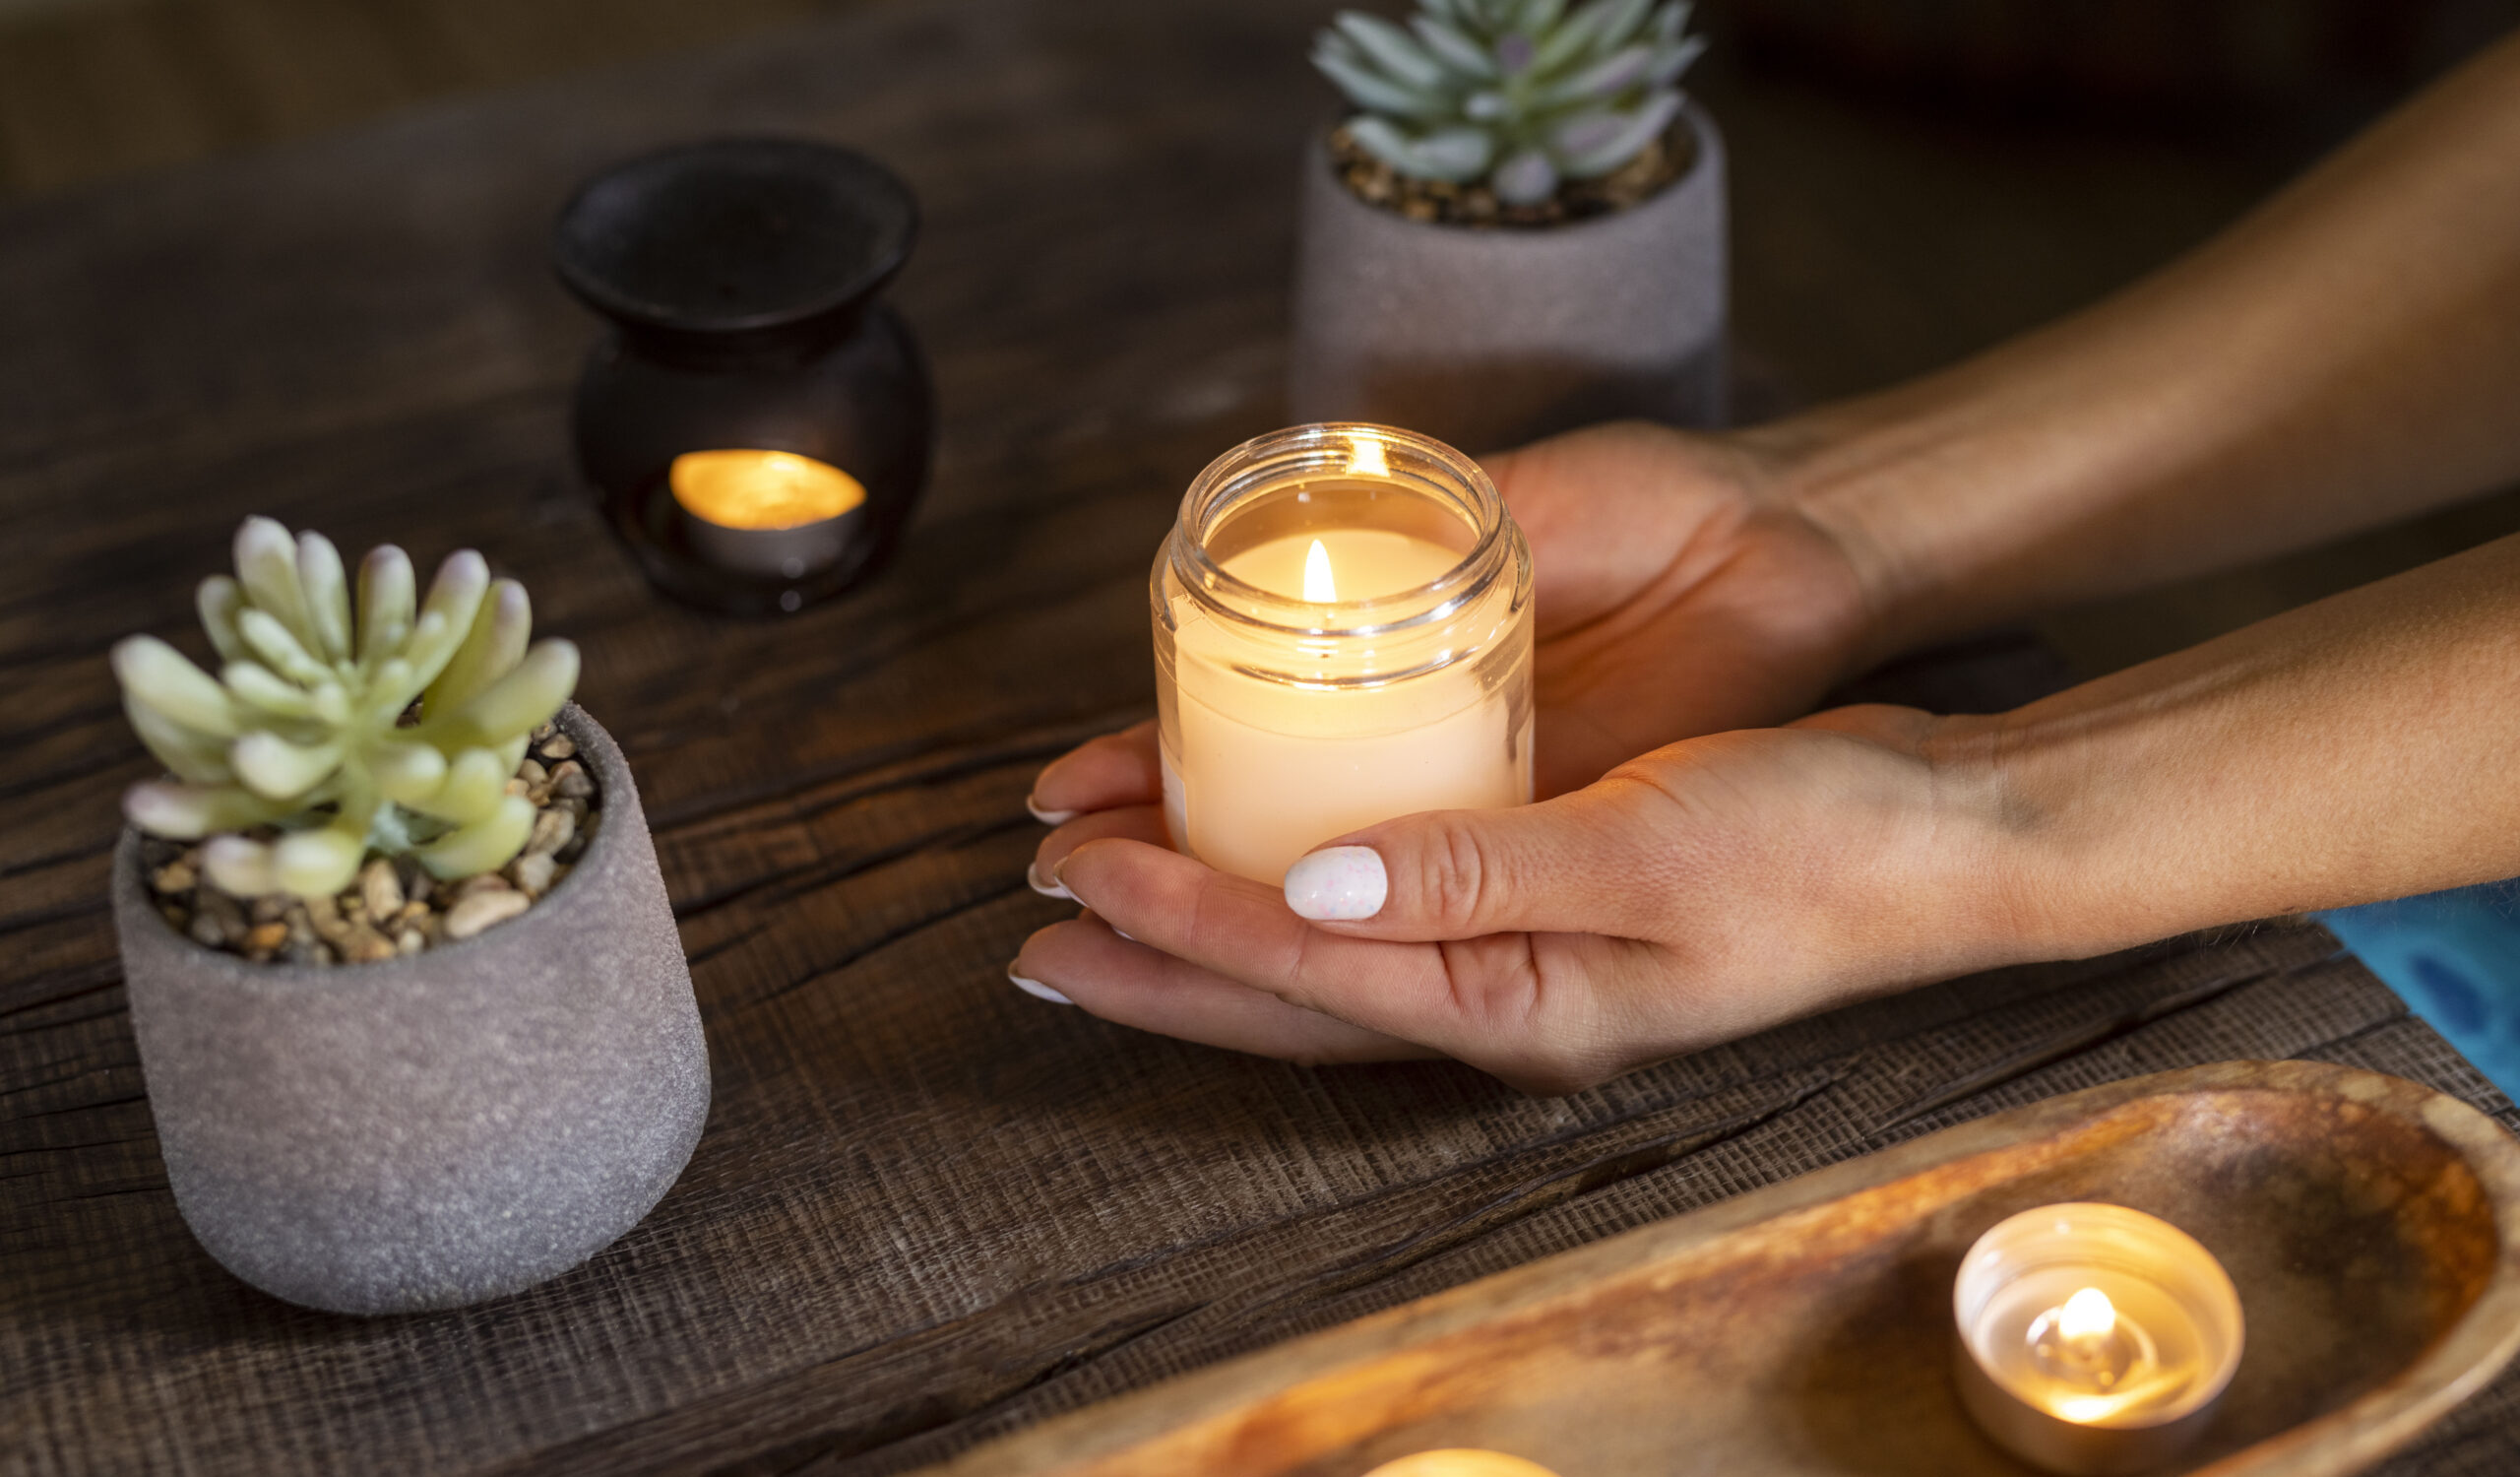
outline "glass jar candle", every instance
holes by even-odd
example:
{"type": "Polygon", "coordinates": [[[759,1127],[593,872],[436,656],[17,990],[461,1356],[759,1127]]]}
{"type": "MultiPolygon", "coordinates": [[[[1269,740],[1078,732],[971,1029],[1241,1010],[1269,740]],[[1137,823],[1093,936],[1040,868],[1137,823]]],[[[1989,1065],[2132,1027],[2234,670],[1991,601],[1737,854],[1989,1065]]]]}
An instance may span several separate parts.
{"type": "Polygon", "coordinates": [[[1154,567],[1151,583],[1166,816],[1175,846],[1211,867],[1275,886],[1304,853],[1347,832],[1414,811],[1513,806],[1533,799],[1533,580],[1529,548],[1484,471],[1453,448],[1408,431],[1360,422],[1297,426],[1253,439],[1216,459],[1191,485],[1154,567]]]}

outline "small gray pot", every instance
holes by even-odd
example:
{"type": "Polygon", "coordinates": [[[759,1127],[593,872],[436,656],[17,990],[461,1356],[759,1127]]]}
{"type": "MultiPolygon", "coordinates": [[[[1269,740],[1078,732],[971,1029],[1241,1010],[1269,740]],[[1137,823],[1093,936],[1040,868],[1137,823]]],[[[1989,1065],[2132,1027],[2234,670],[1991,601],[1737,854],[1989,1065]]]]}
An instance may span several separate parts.
{"type": "Polygon", "coordinates": [[[210,1254],[246,1282],[292,1303],[342,1313],[380,1314],[451,1308],[516,1292],[575,1267],[638,1223],[675,1181],[697,1143],[711,1099],[708,1059],[687,966],[630,771],[609,735],[573,704],[558,717],[599,785],[603,821],[570,875],[525,914],[461,942],[384,963],[323,967],[260,964],[201,946],[170,929],[145,892],[138,833],[127,831],[114,859],[113,909],[146,1083],[177,1208],[210,1254]]]}
{"type": "Polygon", "coordinates": [[[1598,420],[1638,417],[1688,426],[1721,425],[1727,411],[1726,347],[1728,277],[1726,165],[1723,143],[1712,119],[1691,101],[1684,112],[1698,143],[1689,173],[1629,209],[1549,228],[1482,228],[1414,222],[1354,197],[1332,166],[1325,137],[1309,150],[1302,184],[1289,392],[1294,421],[1367,420],[1409,427],[1473,452],[1504,448],[1598,420]]]}

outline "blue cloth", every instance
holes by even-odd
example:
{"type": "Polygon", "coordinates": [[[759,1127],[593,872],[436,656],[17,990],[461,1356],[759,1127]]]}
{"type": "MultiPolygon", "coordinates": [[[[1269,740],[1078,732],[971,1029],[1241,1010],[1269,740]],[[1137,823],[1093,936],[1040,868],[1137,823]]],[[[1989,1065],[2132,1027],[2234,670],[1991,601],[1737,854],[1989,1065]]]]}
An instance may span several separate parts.
{"type": "Polygon", "coordinates": [[[2520,1098],[2520,878],[2500,882],[2319,914],[2321,921],[2419,1014],[2508,1095],[2520,1098]]]}

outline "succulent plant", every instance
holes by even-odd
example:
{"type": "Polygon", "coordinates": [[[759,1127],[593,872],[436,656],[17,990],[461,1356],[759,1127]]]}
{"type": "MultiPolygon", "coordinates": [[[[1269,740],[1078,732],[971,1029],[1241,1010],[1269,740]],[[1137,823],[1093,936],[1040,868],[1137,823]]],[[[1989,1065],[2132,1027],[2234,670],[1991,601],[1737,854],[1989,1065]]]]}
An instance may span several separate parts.
{"type": "Polygon", "coordinates": [[[1317,38],[1312,61],[1363,112],[1347,125],[1356,144],[1406,176],[1467,184],[1484,179],[1505,205],[1534,206],[1551,197],[1562,179],[1588,179],[1613,173],[1668,128],[1682,105],[1676,80],[1704,48],[1703,37],[1683,35],[1690,8],[1684,0],[1592,0],[1569,11],[1565,0],[1423,0],[1407,29],[1370,15],[1345,11],[1317,38]]]}
{"type": "Polygon", "coordinates": [[[240,899],[281,892],[315,898],[346,888],[369,853],[410,857],[442,880],[502,867],[526,845],[536,815],[530,802],[507,791],[534,731],[552,718],[573,690],[581,663],[573,643],[552,639],[529,646],[531,602],[515,580],[492,580],[479,553],[464,549],[444,560],[423,602],[415,603],[414,567],[403,549],[384,545],[365,556],[353,591],[332,543],[257,516],[242,524],[234,541],[235,577],[214,576],[199,586],[198,613],[223,666],[216,679],[164,641],[144,634],[120,641],[111,658],[133,729],[174,778],[138,784],[125,795],[125,814],[138,827],[167,839],[204,840],[203,868],[218,887],[240,899]],[[237,833],[262,826],[280,830],[270,843],[237,833]]]}

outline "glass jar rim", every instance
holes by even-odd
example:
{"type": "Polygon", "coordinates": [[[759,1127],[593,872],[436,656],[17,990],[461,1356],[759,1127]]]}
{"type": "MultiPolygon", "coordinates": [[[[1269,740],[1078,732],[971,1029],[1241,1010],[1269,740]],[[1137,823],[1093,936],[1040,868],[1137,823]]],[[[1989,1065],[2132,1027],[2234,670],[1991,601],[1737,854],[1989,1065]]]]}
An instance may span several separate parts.
{"type": "Polygon", "coordinates": [[[1494,482],[1475,460],[1445,443],[1402,427],[1362,421],[1331,421],[1291,426],[1256,436],[1219,455],[1199,474],[1183,496],[1166,553],[1182,588],[1210,611],[1245,625],[1319,639],[1380,636],[1443,620],[1484,596],[1514,565],[1518,532],[1494,482]],[[1323,605],[1264,589],[1237,578],[1208,553],[1207,540],[1227,525],[1235,506],[1309,475],[1337,473],[1385,481],[1461,514],[1476,534],[1472,547],[1435,579],[1398,592],[1323,605]],[[1354,460],[1359,445],[1375,445],[1384,464],[1378,472],[1359,472],[1354,460]],[[1362,618],[1327,625],[1320,617],[1325,610],[1351,612],[1362,618]],[[1404,457],[1419,477],[1404,480],[1394,464],[1404,457]]]}

